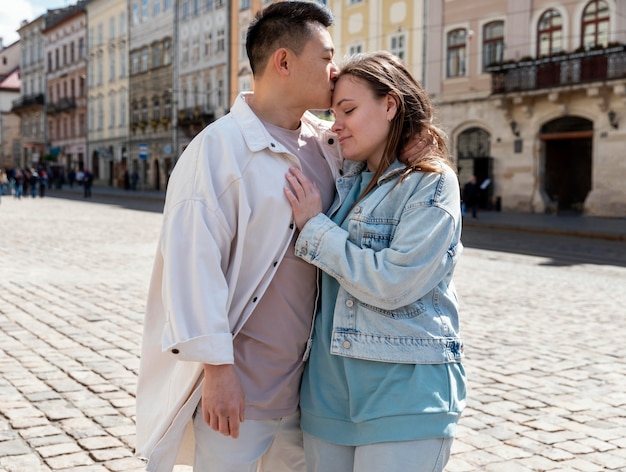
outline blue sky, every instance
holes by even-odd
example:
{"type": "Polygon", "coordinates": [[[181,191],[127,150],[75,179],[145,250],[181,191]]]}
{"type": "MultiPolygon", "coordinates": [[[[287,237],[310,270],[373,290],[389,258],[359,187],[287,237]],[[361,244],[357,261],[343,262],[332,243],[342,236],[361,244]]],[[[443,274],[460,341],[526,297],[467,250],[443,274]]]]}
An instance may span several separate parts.
{"type": "Polygon", "coordinates": [[[63,0],[0,0],[0,35],[3,39],[3,45],[8,45],[19,39],[19,35],[16,31],[20,26],[22,20],[32,21],[48,9],[63,7],[76,3],[75,1],[63,0]]]}

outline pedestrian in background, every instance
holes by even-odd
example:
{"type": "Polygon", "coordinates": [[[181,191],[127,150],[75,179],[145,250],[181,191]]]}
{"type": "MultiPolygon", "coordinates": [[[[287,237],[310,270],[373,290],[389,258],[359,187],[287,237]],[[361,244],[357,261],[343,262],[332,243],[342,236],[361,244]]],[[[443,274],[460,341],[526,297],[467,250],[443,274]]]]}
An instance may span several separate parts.
{"type": "Polygon", "coordinates": [[[83,173],[82,172],[82,177],[81,181],[84,188],[84,198],[89,198],[93,195],[91,190],[93,181],[93,174],[88,170],[90,169],[85,169],[83,173]]]}
{"type": "Polygon", "coordinates": [[[342,68],[334,90],[332,108],[336,120],[331,128],[336,131],[346,163],[330,218],[324,215],[318,187],[295,167],[287,177],[292,187],[286,190],[300,234],[296,242],[296,255],[321,269],[321,307],[314,322],[313,345],[301,387],[301,415],[307,470],[311,472],[339,471],[344,472],[441,472],[448,461],[458,421],[466,403],[466,381],[462,357],[457,296],[452,280],[455,266],[462,250],[460,200],[457,176],[452,168],[442,132],[433,123],[433,109],[428,96],[396,56],[384,52],[353,56],[342,68]],[[408,166],[397,160],[401,149],[415,132],[433,136],[436,144],[428,155],[408,166]]]}
{"type": "Polygon", "coordinates": [[[480,190],[475,176],[472,176],[468,182],[464,185],[462,199],[465,206],[466,211],[471,209],[472,217],[477,219],[477,210],[479,195],[480,190]]]}

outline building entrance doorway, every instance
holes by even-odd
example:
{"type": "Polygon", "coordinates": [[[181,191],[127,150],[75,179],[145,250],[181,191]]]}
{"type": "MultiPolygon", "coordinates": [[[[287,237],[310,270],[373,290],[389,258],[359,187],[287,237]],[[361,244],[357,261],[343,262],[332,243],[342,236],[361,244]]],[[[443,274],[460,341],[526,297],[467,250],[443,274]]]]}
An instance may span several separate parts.
{"type": "Polygon", "coordinates": [[[548,202],[548,206],[554,208],[558,214],[582,214],[585,200],[592,187],[592,159],[593,123],[586,119],[578,117],[564,117],[546,123],[541,129],[540,138],[543,142],[543,165],[544,169],[543,190],[548,202]]]}

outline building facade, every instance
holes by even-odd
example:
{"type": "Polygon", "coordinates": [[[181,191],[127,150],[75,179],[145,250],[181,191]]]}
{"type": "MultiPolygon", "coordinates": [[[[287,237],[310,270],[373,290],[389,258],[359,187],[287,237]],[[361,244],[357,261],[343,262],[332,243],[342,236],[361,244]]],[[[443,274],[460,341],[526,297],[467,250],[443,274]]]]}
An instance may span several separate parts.
{"type": "MultiPolygon", "coordinates": [[[[87,17],[83,1],[77,4],[63,9],[48,12],[45,19],[44,40],[44,55],[46,66],[46,93],[47,136],[49,143],[49,155],[66,173],[71,169],[85,169],[87,164],[86,124],[87,100],[86,35],[87,17]]],[[[96,162],[96,167],[90,168],[95,176],[100,175],[96,162]]]]}
{"type": "Polygon", "coordinates": [[[17,41],[5,47],[0,37],[0,167],[11,168],[24,165],[20,157],[21,139],[22,139],[19,116],[13,108],[13,102],[19,100],[20,92],[20,58],[22,45],[21,41],[17,41]]]}
{"type": "Polygon", "coordinates": [[[175,80],[176,100],[178,112],[178,154],[182,151],[193,137],[207,125],[224,114],[229,108],[229,78],[228,61],[230,25],[229,15],[231,3],[223,0],[210,1],[188,0],[179,0],[178,33],[175,80]]]}
{"type": "Polygon", "coordinates": [[[46,121],[45,104],[46,76],[44,56],[44,44],[42,32],[45,26],[45,16],[43,15],[29,23],[24,23],[18,31],[22,46],[21,51],[20,68],[21,84],[20,97],[13,102],[13,111],[21,118],[22,146],[20,153],[18,167],[29,167],[37,165],[47,154],[46,150],[45,131],[46,121]]]}
{"type": "Polygon", "coordinates": [[[128,187],[130,178],[126,171],[127,150],[129,143],[129,86],[128,63],[128,24],[126,0],[93,0],[87,5],[88,25],[88,156],[92,167],[99,170],[97,178],[104,184],[111,186],[128,187]]]}
{"type": "Polygon", "coordinates": [[[174,0],[131,0],[130,5],[129,51],[130,57],[129,101],[130,105],[129,173],[138,172],[141,188],[162,190],[166,188],[168,178],[177,156],[177,131],[174,114],[175,110],[173,81],[174,39],[174,0]]]}

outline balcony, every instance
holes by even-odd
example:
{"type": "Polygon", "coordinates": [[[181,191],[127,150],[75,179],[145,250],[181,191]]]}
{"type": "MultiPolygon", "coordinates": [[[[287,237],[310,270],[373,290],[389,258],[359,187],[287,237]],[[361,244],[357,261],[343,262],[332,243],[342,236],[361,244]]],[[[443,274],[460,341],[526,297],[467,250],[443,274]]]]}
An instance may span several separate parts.
{"type": "Polygon", "coordinates": [[[492,94],[500,94],[575,85],[594,82],[626,78],[626,47],[621,45],[607,48],[564,54],[532,60],[523,60],[491,66],[486,69],[492,76],[492,94]]]}
{"type": "Polygon", "coordinates": [[[31,95],[26,95],[16,100],[12,101],[12,107],[11,111],[18,114],[26,110],[27,108],[43,106],[45,99],[43,94],[35,94],[31,95]]]}
{"type": "Polygon", "coordinates": [[[185,135],[191,138],[209,124],[215,120],[215,111],[207,107],[195,106],[195,107],[179,110],[178,125],[182,130],[185,135]]]}
{"type": "Polygon", "coordinates": [[[48,114],[55,114],[67,112],[76,109],[76,100],[73,98],[61,98],[55,103],[48,105],[48,114]]]}

